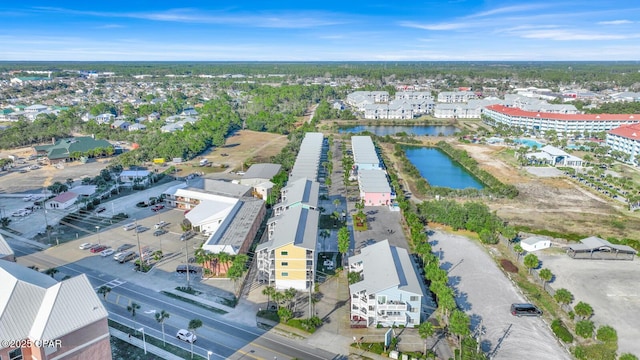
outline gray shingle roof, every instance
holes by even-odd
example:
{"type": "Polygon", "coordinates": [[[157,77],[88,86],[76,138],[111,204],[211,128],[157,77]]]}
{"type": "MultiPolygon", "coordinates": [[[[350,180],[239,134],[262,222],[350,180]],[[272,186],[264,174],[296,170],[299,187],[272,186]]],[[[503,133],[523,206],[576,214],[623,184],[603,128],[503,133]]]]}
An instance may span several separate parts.
{"type": "Polygon", "coordinates": [[[243,179],[259,178],[262,179],[272,179],[279,172],[281,168],[281,164],[263,163],[255,164],[250,167],[243,176],[243,179]]]}

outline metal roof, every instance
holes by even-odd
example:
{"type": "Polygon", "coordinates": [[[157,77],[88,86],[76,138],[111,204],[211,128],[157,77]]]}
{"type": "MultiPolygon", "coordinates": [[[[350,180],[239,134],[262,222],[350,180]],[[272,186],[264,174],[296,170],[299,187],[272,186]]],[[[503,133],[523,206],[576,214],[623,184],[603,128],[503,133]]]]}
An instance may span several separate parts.
{"type": "Polygon", "coordinates": [[[301,203],[316,207],[318,206],[319,192],[319,184],[316,182],[305,178],[301,178],[288,183],[281,191],[286,196],[286,200],[283,205],[285,206],[297,203],[301,203]]]}
{"type": "Polygon", "coordinates": [[[207,240],[203,246],[203,249],[217,253],[223,251],[232,255],[236,255],[244,243],[256,220],[260,215],[265,203],[263,200],[254,198],[243,198],[225,219],[217,230],[207,240]]]}
{"type": "Polygon", "coordinates": [[[248,179],[257,178],[270,180],[279,172],[282,166],[280,164],[264,163],[258,164],[252,164],[243,176],[243,179],[248,179]]]}
{"type": "Polygon", "coordinates": [[[391,189],[386,174],[385,170],[371,169],[365,170],[358,170],[358,177],[359,187],[361,192],[370,193],[390,193],[391,189]]]}
{"type": "Polygon", "coordinates": [[[55,339],[102,319],[106,318],[108,314],[87,278],[84,274],[59,282],[47,275],[12,262],[0,261],[0,282],[3,288],[0,294],[0,339],[55,339]]]}
{"type": "Polygon", "coordinates": [[[274,249],[290,244],[311,250],[315,250],[317,241],[318,226],[319,216],[319,212],[314,210],[310,210],[303,207],[295,207],[283,213],[275,227],[273,235],[273,242],[270,247],[274,249]]]}
{"type": "Polygon", "coordinates": [[[638,252],[630,246],[624,245],[613,244],[606,240],[595,236],[593,236],[580,240],[581,244],[573,244],[569,246],[570,249],[576,251],[591,251],[600,250],[604,248],[609,248],[617,251],[634,254],[638,252]]]}
{"type": "Polygon", "coordinates": [[[321,133],[306,133],[299,150],[296,160],[290,173],[289,180],[294,180],[302,178],[307,178],[313,180],[317,180],[319,163],[322,152],[322,148],[324,141],[324,135],[321,133]]]}
{"type": "Polygon", "coordinates": [[[1,234],[0,235],[0,259],[1,259],[8,256],[12,256],[14,255],[14,251],[12,249],[1,234]]]}
{"type": "Polygon", "coordinates": [[[354,162],[355,165],[366,164],[374,164],[375,166],[379,166],[380,161],[376,152],[375,147],[372,140],[370,136],[352,136],[351,140],[352,142],[352,146],[354,162]]]}
{"type": "Polygon", "coordinates": [[[349,263],[352,264],[362,262],[363,270],[363,280],[349,286],[351,293],[356,293],[364,290],[368,293],[377,293],[395,287],[401,290],[422,295],[420,284],[413,266],[406,250],[390,245],[387,239],[361,249],[361,254],[349,257],[349,263]]]}

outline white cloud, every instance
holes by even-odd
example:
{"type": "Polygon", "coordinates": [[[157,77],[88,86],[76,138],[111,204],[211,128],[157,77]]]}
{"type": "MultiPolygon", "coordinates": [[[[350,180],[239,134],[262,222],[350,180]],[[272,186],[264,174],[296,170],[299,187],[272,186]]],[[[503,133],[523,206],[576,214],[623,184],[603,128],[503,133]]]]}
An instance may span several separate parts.
{"type": "Polygon", "coordinates": [[[525,31],[520,33],[520,36],[524,38],[535,39],[545,39],[559,41],[576,41],[574,40],[583,41],[608,40],[618,40],[636,38],[640,36],[640,35],[611,34],[591,33],[558,29],[552,29],[548,30],[539,30],[525,31]]]}
{"type": "Polygon", "coordinates": [[[420,29],[425,30],[453,30],[458,29],[467,28],[472,26],[472,24],[465,22],[438,23],[432,24],[423,24],[412,22],[401,22],[397,24],[404,27],[420,29]]]}
{"type": "Polygon", "coordinates": [[[629,24],[633,23],[633,21],[627,20],[615,20],[611,21],[601,21],[596,24],[603,25],[618,25],[629,24]]]}
{"type": "Polygon", "coordinates": [[[546,8],[550,6],[549,4],[527,4],[525,5],[519,5],[497,8],[474,14],[467,16],[467,18],[484,17],[500,14],[510,13],[523,12],[540,9],[542,8],[546,8]]]}

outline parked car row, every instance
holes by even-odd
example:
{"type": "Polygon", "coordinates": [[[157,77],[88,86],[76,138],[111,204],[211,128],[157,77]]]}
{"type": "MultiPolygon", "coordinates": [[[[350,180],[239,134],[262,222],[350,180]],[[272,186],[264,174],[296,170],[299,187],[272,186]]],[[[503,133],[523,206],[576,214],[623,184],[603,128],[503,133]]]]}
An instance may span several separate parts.
{"type": "Polygon", "coordinates": [[[22,217],[30,215],[33,211],[31,209],[23,208],[24,209],[20,209],[12,213],[12,217],[22,217]]]}

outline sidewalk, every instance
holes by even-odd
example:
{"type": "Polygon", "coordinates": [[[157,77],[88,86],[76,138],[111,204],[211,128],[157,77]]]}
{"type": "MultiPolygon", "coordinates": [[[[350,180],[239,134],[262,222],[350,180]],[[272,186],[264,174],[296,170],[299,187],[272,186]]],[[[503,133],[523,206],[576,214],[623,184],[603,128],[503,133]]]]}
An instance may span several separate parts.
{"type": "MultiPolygon", "coordinates": [[[[110,327],[109,329],[110,335],[137,347],[144,349],[145,345],[142,340],[125,333],[119,330],[110,327]]],[[[181,357],[179,357],[168,352],[155,346],[150,344],[147,341],[146,346],[147,353],[151,353],[163,359],[170,360],[185,360],[181,357]]]]}

